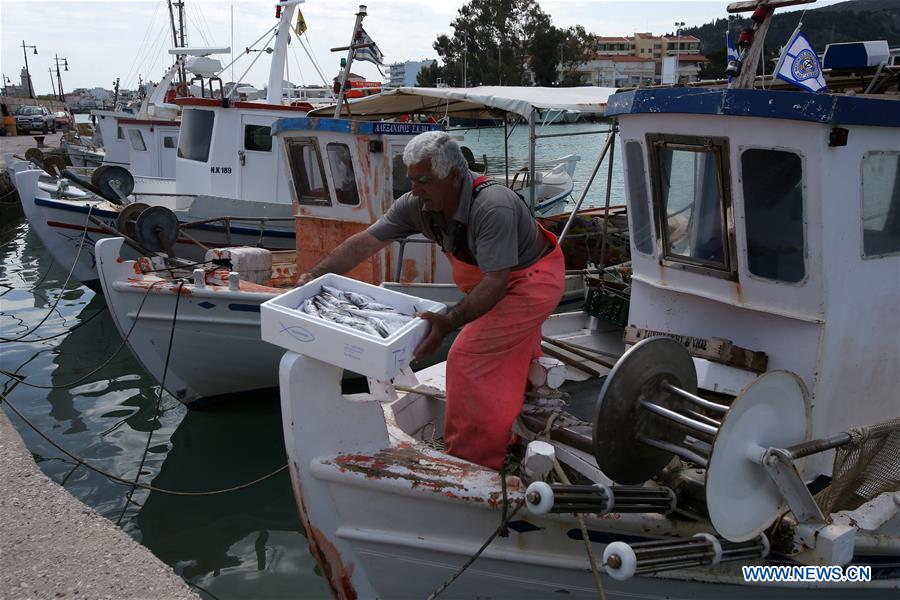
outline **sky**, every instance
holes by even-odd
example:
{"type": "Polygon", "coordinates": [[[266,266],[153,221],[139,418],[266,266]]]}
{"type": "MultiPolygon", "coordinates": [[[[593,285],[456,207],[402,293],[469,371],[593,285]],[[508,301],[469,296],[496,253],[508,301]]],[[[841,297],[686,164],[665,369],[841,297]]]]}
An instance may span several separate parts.
{"type": "MultiPolygon", "coordinates": [[[[118,76],[124,89],[135,89],[139,77],[158,81],[172,60],[166,52],[171,46],[171,31],[166,0],[64,0],[48,1],[0,0],[0,71],[14,83],[18,83],[24,63],[22,43],[37,47],[37,55],[28,47],[28,64],[36,94],[52,94],[50,68],[55,76],[55,57],[67,59],[68,71],[60,67],[64,92],[81,87],[111,87],[118,76]]],[[[562,28],[580,24],[597,35],[610,36],[629,35],[637,31],[657,34],[674,33],[676,21],[694,27],[726,16],[727,3],[719,0],[631,0],[625,1],[539,0],[540,7],[562,28]]],[[[440,33],[453,33],[450,24],[466,0],[369,0],[363,26],[384,54],[386,63],[438,58],[431,45],[440,33]]],[[[185,0],[188,46],[231,47],[237,63],[226,71],[225,81],[239,78],[258,54],[240,55],[274,24],[274,0],[185,0]]],[[[359,3],[340,0],[309,0],[300,7],[309,28],[304,38],[328,82],[338,73],[340,59],[347,52],[331,53],[330,48],[348,45],[359,3]]],[[[323,83],[301,47],[292,42],[288,57],[288,79],[298,85],[317,85],[323,83]]],[[[262,89],[268,80],[268,56],[261,56],[241,80],[262,89]]],[[[354,61],[353,70],[371,80],[383,80],[373,64],[354,61]]],[[[217,55],[224,66],[232,61],[232,55],[217,55]]],[[[809,8],[832,4],[838,0],[820,0],[809,8]]]]}

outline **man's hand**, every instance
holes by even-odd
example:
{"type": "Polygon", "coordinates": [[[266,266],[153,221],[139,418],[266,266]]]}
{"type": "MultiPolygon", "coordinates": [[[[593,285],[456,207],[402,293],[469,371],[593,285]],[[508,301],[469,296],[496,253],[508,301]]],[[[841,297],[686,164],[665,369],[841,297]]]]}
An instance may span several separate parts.
{"type": "Polygon", "coordinates": [[[448,316],[442,314],[431,312],[417,313],[417,316],[429,322],[430,326],[430,330],[428,334],[420,343],[414,351],[414,358],[418,359],[423,358],[431,354],[436,350],[447,335],[455,328],[448,316]]]}
{"type": "Polygon", "coordinates": [[[307,272],[300,275],[297,280],[296,287],[302,286],[316,278],[318,276],[311,272],[307,272]]]}

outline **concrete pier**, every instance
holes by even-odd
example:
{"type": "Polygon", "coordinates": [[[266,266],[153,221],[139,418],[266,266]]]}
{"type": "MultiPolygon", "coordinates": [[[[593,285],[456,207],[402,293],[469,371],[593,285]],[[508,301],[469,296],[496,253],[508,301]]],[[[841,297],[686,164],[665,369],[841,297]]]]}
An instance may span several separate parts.
{"type": "Polygon", "coordinates": [[[175,600],[200,598],[171,568],[109,521],[79,501],[41,472],[10,420],[4,411],[0,409],[0,598],[11,600],[68,598],[75,599],[158,599],[175,600]]]}

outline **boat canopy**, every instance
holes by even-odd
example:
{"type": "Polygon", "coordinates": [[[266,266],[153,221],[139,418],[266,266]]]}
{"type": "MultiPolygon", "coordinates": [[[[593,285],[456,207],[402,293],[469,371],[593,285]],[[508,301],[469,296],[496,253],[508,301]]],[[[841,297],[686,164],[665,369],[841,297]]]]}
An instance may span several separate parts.
{"type": "MultiPolygon", "coordinates": [[[[478,119],[495,118],[501,113],[514,113],[527,120],[535,110],[565,110],[603,114],[609,97],[616,92],[616,88],[587,86],[564,88],[508,86],[481,86],[469,88],[442,88],[402,87],[347,103],[341,108],[341,116],[359,120],[376,119],[409,114],[430,114],[478,119]]],[[[334,105],[310,112],[308,116],[334,116],[334,105]]]]}

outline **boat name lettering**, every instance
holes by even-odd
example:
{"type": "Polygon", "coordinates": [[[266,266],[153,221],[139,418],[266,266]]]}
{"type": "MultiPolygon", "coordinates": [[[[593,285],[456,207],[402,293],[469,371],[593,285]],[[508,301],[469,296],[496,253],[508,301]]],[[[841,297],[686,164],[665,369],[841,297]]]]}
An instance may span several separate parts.
{"type": "Polygon", "coordinates": [[[376,134],[390,134],[413,135],[433,130],[434,126],[429,124],[411,123],[380,122],[373,124],[373,132],[376,134]]]}
{"type": "Polygon", "coordinates": [[[231,174],[233,168],[229,167],[224,167],[210,166],[210,172],[214,174],[231,174]]]}

